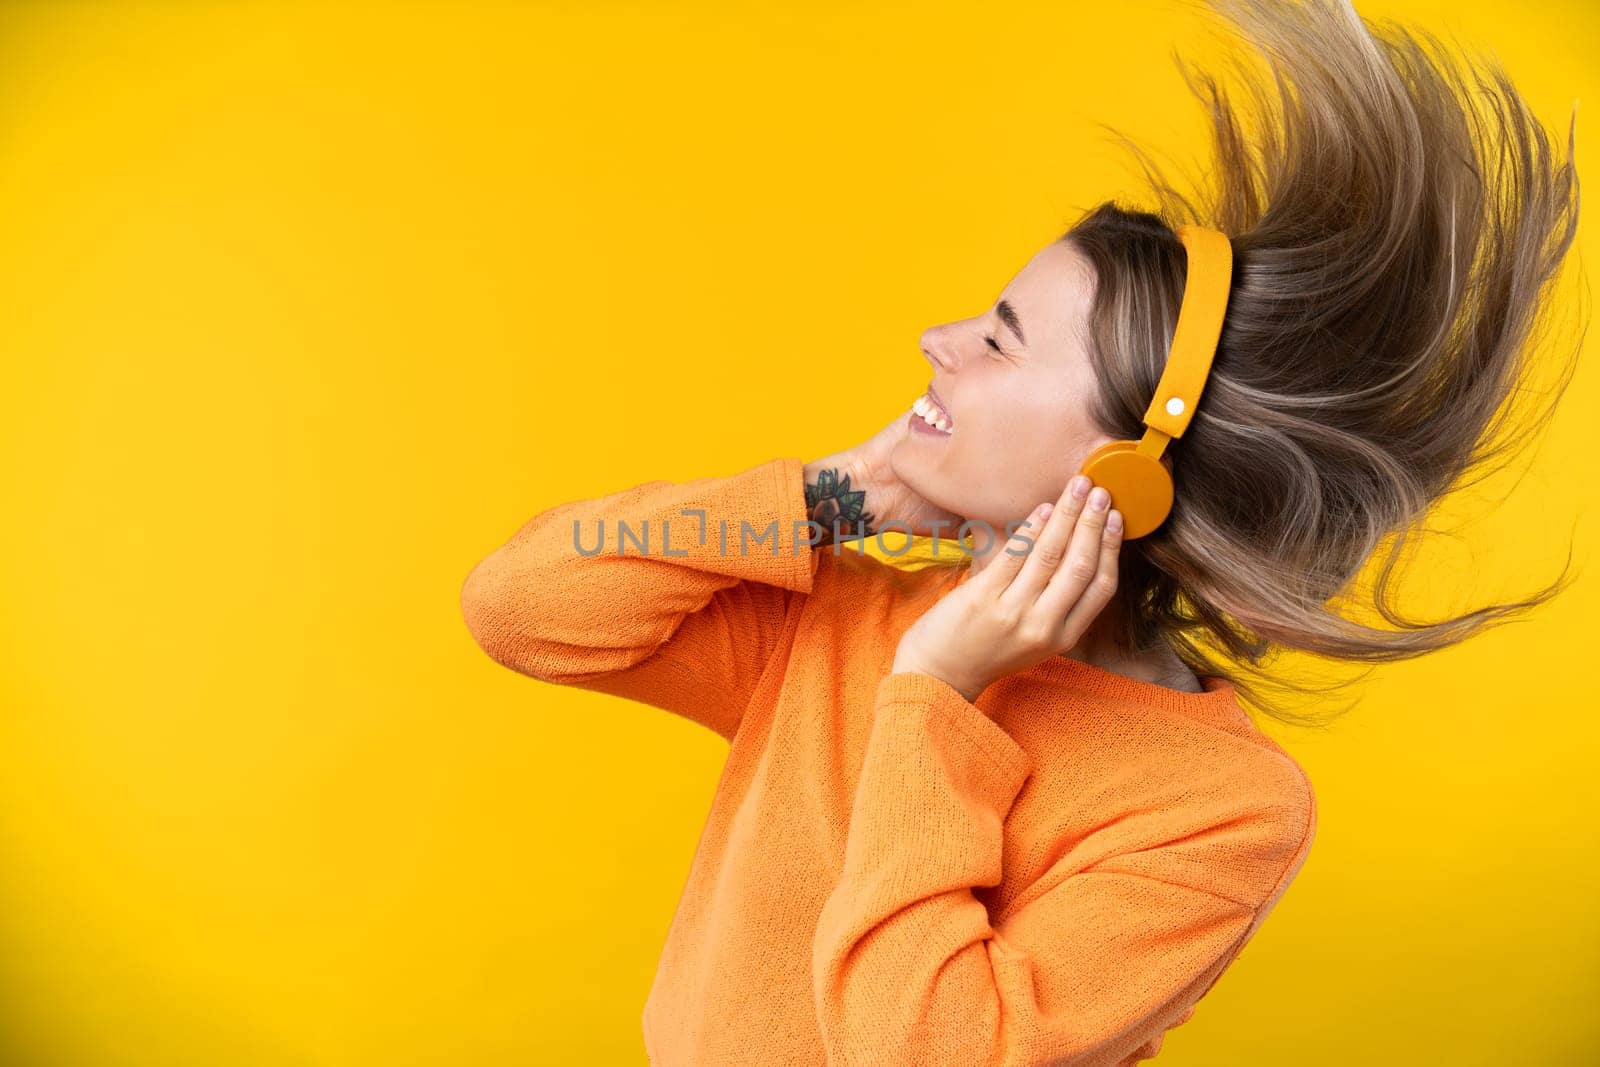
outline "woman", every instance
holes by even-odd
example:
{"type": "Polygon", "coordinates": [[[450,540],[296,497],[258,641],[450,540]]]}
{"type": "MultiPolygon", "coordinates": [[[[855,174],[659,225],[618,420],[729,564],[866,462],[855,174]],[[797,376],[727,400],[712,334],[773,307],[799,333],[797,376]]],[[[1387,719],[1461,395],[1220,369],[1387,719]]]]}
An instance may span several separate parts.
{"type": "Polygon", "coordinates": [[[1215,198],[1199,210],[1157,178],[1160,214],[1103,204],[1034,256],[985,313],[925,332],[930,389],[872,440],[821,459],[778,458],[727,477],[655,482],[542,511],[471,571],[461,597],[469,629],[493,659],[535,678],[615,694],[687,716],[729,739],[732,747],[644,1010],[645,1043],[655,1063],[1126,1064],[1151,1057],[1246,944],[1302,866],[1315,833],[1315,795],[1296,761],[1257,729],[1241,704],[1255,693],[1236,669],[1284,647],[1355,661],[1397,659],[1442,647],[1562,589],[1436,623],[1400,619],[1386,587],[1406,533],[1431,503],[1512,446],[1504,403],[1519,391],[1539,302],[1575,235],[1576,179],[1498,67],[1474,89],[1433,38],[1390,27],[1378,36],[1342,1],[1235,0],[1223,9],[1274,76],[1248,85],[1262,117],[1254,150],[1213,80],[1200,79],[1216,130],[1215,198]],[[1177,494],[1169,516],[1148,536],[1123,539],[1117,509],[1075,475],[1097,444],[1136,436],[1167,357],[1187,281],[1183,223],[1228,234],[1234,263],[1225,321],[1194,420],[1166,453],[1177,494]],[[892,524],[947,538],[965,520],[972,544],[913,571],[840,546],[892,524]],[[1360,567],[1395,534],[1371,603],[1400,630],[1371,628],[1340,615],[1360,567]]]}

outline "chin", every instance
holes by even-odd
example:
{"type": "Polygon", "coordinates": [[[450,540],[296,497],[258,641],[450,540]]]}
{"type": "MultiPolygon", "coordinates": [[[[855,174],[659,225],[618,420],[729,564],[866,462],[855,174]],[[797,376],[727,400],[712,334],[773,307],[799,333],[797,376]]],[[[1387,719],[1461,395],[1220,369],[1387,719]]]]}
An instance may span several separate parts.
{"type": "Polygon", "coordinates": [[[937,470],[930,470],[913,455],[908,456],[903,448],[897,447],[890,453],[889,467],[899,482],[918,495],[944,510],[960,516],[965,520],[969,515],[968,507],[971,501],[963,500],[960,494],[952,492],[948,479],[942,478],[937,470]]]}

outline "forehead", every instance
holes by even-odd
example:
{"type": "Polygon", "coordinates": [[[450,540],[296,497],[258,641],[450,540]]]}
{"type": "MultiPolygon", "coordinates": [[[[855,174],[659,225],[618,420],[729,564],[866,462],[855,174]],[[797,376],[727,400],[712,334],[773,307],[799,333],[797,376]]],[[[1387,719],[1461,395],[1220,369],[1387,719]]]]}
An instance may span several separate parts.
{"type": "Polygon", "coordinates": [[[1081,347],[1094,289],[1094,273],[1091,263],[1066,240],[1057,240],[1041,249],[1007,284],[1000,298],[1008,301],[1016,308],[1031,351],[1055,351],[1081,347]]]}

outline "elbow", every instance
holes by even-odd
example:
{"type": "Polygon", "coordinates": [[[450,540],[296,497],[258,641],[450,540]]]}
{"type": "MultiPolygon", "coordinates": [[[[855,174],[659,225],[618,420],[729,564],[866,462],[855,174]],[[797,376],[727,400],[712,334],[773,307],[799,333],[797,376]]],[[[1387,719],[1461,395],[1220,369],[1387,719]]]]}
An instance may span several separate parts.
{"type": "Polygon", "coordinates": [[[571,558],[542,559],[515,543],[497,549],[473,568],[461,586],[459,598],[463,620],[477,645],[496,663],[537,680],[566,684],[576,677],[628,667],[653,650],[659,642],[636,648],[628,633],[618,634],[600,609],[617,597],[585,567],[575,569],[571,558]]]}
{"type": "Polygon", "coordinates": [[[502,665],[514,667],[512,646],[514,642],[515,594],[498,552],[479,562],[465,579],[460,592],[460,609],[468,631],[481,649],[494,660],[502,665]]]}
{"type": "Polygon", "coordinates": [[[611,665],[586,646],[579,622],[576,634],[573,616],[580,609],[582,592],[560,562],[553,565],[533,560],[515,546],[506,546],[489,555],[468,574],[460,590],[460,608],[466,627],[479,647],[496,663],[536,680],[558,682],[611,665]]]}

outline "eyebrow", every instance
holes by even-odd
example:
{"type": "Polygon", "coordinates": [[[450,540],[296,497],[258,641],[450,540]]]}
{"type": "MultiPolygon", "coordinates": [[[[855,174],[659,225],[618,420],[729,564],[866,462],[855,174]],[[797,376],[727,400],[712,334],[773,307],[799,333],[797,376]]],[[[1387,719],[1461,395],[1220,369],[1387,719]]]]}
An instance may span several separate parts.
{"type": "Polygon", "coordinates": [[[1025,348],[1027,343],[1022,331],[1020,320],[1014,307],[1008,301],[1001,299],[996,306],[997,313],[1004,323],[1016,337],[1025,348]]]}

